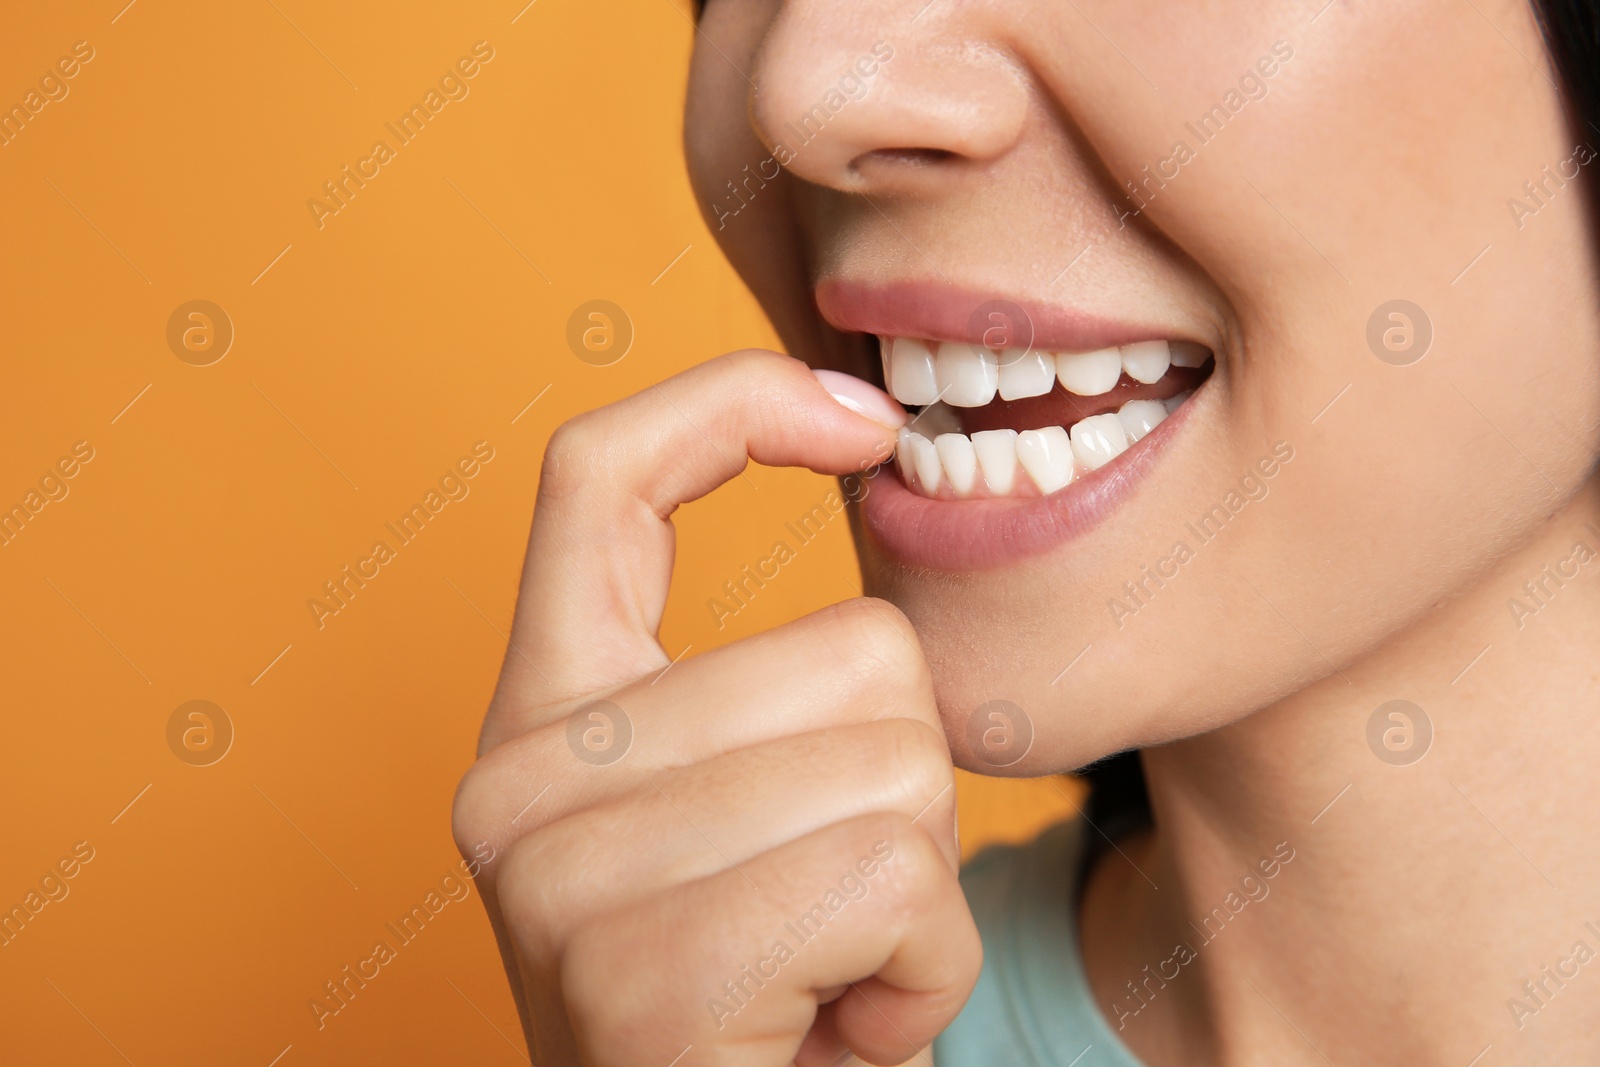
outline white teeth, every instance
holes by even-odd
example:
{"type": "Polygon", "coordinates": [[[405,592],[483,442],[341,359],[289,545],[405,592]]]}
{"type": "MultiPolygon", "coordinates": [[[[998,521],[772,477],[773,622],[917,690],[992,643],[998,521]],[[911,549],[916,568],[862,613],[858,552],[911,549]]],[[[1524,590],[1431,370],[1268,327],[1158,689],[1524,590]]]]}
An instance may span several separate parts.
{"type": "Polygon", "coordinates": [[[1211,359],[1211,352],[1203,346],[1192,342],[1172,342],[1170,345],[1172,365],[1181,368],[1196,368],[1202,366],[1211,359]]]}
{"type": "Polygon", "coordinates": [[[1001,496],[1009,494],[1013,486],[1018,458],[1017,444],[1018,432],[1008,429],[977,431],[971,438],[984,482],[991,494],[1001,496]]]}
{"type": "Polygon", "coordinates": [[[1056,359],[1051,353],[1040,351],[1026,351],[1019,349],[1008,349],[1001,352],[999,362],[998,396],[1007,401],[1043,395],[1051,392],[1056,380],[1056,359]]]}
{"type": "Polygon", "coordinates": [[[939,344],[935,362],[937,383],[940,399],[954,407],[978,407],[986,405],[994,399],[998,383],[999,368],[993,353],[978,346],[964,342],[947,341],[939,344]]]}
{"type": "Polygon", "coordinates": [[[1169,413],[1163,402],[1154,400],[1131,400],[1116,413],[1130,443],[1140,440],[1163,421],[1169,413]]]}
{"type": "Polygon", "coordinates": [[[1072,426],[1070,433],[1072,452],[1078,464],[1086,470],[1095,470],[1109,462],[1128,448],[1127,436],[1117,415],[1111,412],[1084,418],[1072,426]]]}
{"type": "Polygon", "coordinates": [[[938,397],[934,355],[927,342],[905,337],[895,337],[892,343],[889,372],[886,377],[892,395],[903,404],[922,405],[933,403],[938,397]]]}
{"type": "Polygon", "coordinates": [[[957,498],[1050,495],[1083,475],[1103,467],[1153,431],[1194,393],[1190,389],[1167,399],[1130,399],[1117,410],[1083,418],[1070,427],[1052,426],[1021,431],[1004,428],[963,433],[961,409],[1048,395],[1058,380],[1067,391],[1082,396],[1101,396],[1115,390],[1123,374],[1144,385],[1160,381],[1171,367],[1203,367],[1214,357],[1208,349],[1192,342],[1150,341],[1080,353],[1006,349],[998,353],[966,342],[927,342],[910,337],[879,338],[886,388],[900,403],[921,408],[898,434],[895,459],[905,484],[928,498],[957,498]],[[1019,467],[1028,480],[1019,480],[1019,467]]]}
{"type": "Polygon", "coordinates": [[[944,472],[958,496],[968,496],[974,487],[977,471],[977,460],[973,440],[961,433],[944,433],[935,438],[933,442],[944,472]]]}
{"type": "Polygon", "coordinates": [[[1017,435],[1016,452],[1018,461],[1034,482],[1042,494],[1048,495],[1064,487],[1072,481],[1074,472],[1074,451],[1067,431],[1058,425],[1041,429],[1024,431],[1017,435]]]}
{"type": "Polygon", "coordinates": [[[942,467],[935,444],[924,436],[913,432],[908,439],[913,466],[918,482],[924,493],[932,495],[938,491],[942,478],[942,467]]]}
{"type": "Polygon", "coordinates": [[[1129,344],[1121,347],[1121,368],[1134,380],[1144,384],[1153,384],[1165,375],[1172,361],[1171,348],[1166,340],[1156,340],[1129,344]]]}
{"type": "Polygon", "coordinates": [[[1056,353],[1057,375],[1064,389],[1078,395],[1089,396],[1102,395],[1115,387],[1122,373],[1122,358],[1117,348],[1110,348],[1086,353],[1056,353]]]}

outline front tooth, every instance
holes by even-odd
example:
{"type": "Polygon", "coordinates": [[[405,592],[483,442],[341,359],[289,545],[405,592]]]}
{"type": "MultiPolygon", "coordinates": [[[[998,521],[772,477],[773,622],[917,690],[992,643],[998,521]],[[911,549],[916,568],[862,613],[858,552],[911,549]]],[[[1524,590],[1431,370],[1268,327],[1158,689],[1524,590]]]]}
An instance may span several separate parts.
{"type": "Polygon", "coordinates": [[[964,342],[949,341],[940,343],[936,358],[936,380],[940,396],[945,403],[955,407],[978,407],[990,403],[994,398],[998,383],[998,365],[993,353],[979,346],[964,342]]]}
{"type": "Polygon", "coordinates": [[[1193,394],[1193,390],[1189,390],[1178,393],[1162,402],[1165,409],[1169,415],[1185,402],[1193,394]]]}
{"type": "Polygon", "coordinates": [[[1211,351],[1204,346],[1193,342],[1172,342],[1170,345],[1172,366],[1184,368],[1199,368],[1212,358],[1211,351]]]}
{"type": "Polygon", "coordinates": [[[1137,399],[1128,402],[1116,413],[1130,443],[1138,441],[1162,422],[1167,416],[1168,412],[1162,401],[1142,399],[1137,399]]]}
{"type": "Polygon", "coordinates": [[[999,356],[998,396],[1007,401],[1048,394],[1054,386],[1056,378],[1056,368],[1054,356],[1048,352],[1034,350],[1006,349],[999,356]]]}
{"type": "Polygon", "coordinates": [[[919,487],[925,495],[932,496],[937,492],[942,480],[942,466],[935,446],[926,436],[912,432],[909,437],[909,445],[919,487]]]}
{"type": "Polygon", "coordinates": [[[892,342],[888,380],[891,385],[891,394],[903,404],[918,405],[930,404],[938,398],[934,355],[928,343],[914,338],[895,337],[892,342]]]}
{"type": "Polygon", "coordinates": [[[934,445],[944,471],[957,495],[963,497],[969,495],[974,487],[977,469],[977,463],[973,441],[962,433],[945,433],[934,438],[934,445]]]}
{"type": "Polygon", "coordinates": [[[1055,358],[1058,377],[1064,389],[1077,395],[1090,396],[1105,394],[1116,386],[1122,371],[1122,358],[1117,348],[1108,348],[1092,352],[1080,353],[1056,353],[1055,358]]]}
{"type": "Polygon", "coordinates": [[[888,336],[878,336],[885,392],[893,396],[891,357],[892,345],[892,338],[888,336]]]}
{"type": "Polygon", "coordinates": [[[1086,470],[1095,470],[1109,462],[1125,451],[1128,446],[1127,436],[1117,415],[1113,413],[1105,413],[1080,420],[1071,428],[1070,437],[1072,452],[1078,464],[1086,470]]]}
{"type": "Polygon", "coordinates": [[[1074,450],[1067,431],[1059,425],[1040,429],[1024,431],[1017,435],[1016,446],[1017,459],[1043,495],[1048,495],[1064,487],[1072,481],[1074,472],[1074,450]]]}
{"type": "Polygon", "coordinates": [[[1018,432],[1008,429],[978,431],[971,435],[977,462],[981,470],[985,484],[992,495],[999,496],[1008,495],[1012,490],[1018,458],[1017,443],[1018,432]]]}
{"type": "Polygon", "coordinates": [[[1121,358],[1123,370],[1133,379],[1144,384],[1152,384],[1165,375],[1172,361],[1171,348],[1166,340],[1132,343],[1121,347],[1121,358]]]}

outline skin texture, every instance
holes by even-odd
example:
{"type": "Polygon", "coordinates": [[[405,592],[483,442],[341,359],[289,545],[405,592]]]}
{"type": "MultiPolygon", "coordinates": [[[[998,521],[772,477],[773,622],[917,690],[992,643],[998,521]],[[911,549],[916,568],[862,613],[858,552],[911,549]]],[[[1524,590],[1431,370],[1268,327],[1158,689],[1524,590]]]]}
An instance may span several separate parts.
{"type": "MultiPolygon", "coordinates": [[[[1600,863],[1583,847],[1597,802],[1594,649],[1600,646],[1600,561],[1517,613],[1511,602],[1581,540],[1600,550],[1600,320],[1592,216],[1576,181],[1530,199],[1523,186],[1573,156],[1574,145],[1530,10],[1518,3],[1074,0],[709,0],[698,34],[685,131],[690,172],[710,225],[798,358],[873,379],[876,345],[828,327],[812,300],[816,283],[930,281],[1144,324],[1212,347],[1218,366],[1131,497],[1097,526],[1044,554],[962,574],[902,565],[857,527],[866,588],[901,611],[898,718],[940,727],[956,764],[994,773],[967,740],[974,709],[997,698],[1021,707],[1035,739],[1008,775],[1066,771],[1128,747],[1143,747],[1158,826],[1095,867],[1079,914],[1086,967],[1108,1022],[1145,1063],[1166,1064],[1466,1064],[1489,1045],[1496,1063],[1574,1063],[1600,1060],[1600,978],[1524,991],[1600,922],[1600,863]],[[1294,857],[1177,978],[1145,998],[1127,989],[1283,845],[1294,857]],[[881,41],[894,55],[774,177],[737,199],[726,187],[794,141],[788,130],[881,41]],[[1280,60],[1262,89],[1162,185],[1127,195],[1213,107],[1269,54],[1280,60]],[[1379,360],[1365,338],[1375,308],[1400,297],[1422,307],[1435,337],[1425,358],[1403,367],[1379,360]],[[1423,707],[1434,734],[1421,762],[1386,763],[1367,740],[1373,709],[1399,698],[1423,707]],[[1283,442],[1294,455],[1213,541],[1196,545],[1187,530],[1283,442]],[[1108,605],[1180,540],[1196,551],[1177,577],[1119,616],[1108,605]]],[[[673,1017],[659,988],[559,1016],[563,996],[602,985],[570,945],[612,960],[589,915],[549,904],[575,884],[603,896],[613,871],[660,883],[616,904],[616,929],[645,930],[627,960],[655,959],[662,988],[720,982],[707,959],[753,939],[735,862],[815,889],[852,858],[851,818],[885,819],[910,842],[913,807],[889,782],[905,768],[865,781],[825,770],[847,764],[845,730],[876,729],[886,711],[839,690],[794,715],[755,716],[769,732],[639,747],[683,794],[720,788],[732,758],[757,810],[818,806],[813,822],[678,831],[684,850],[738,840],[738,854],[624,862],[620,855],[666,833],[654,792],[612,793],[580,775],[582,799],[542,809],[555,822],[604,799],[606,845],[511,846],[495,914],[535,1040],[603,1062],[648,1062],[635,1039],[673,1017]],[[668,942],[649,923],[691,891],[727,915],[668,942]],[[759,774],[756,751],[809,730],[815,767],[803,775],[759,774]]],[[[600,412],[552,445],[514,640],[561,674],[547,692],[513,653],[485,731],[488,754],[457,805],[461,841],[515,839],[509,819],[562,753],[548,734],[583,696],[627,686],[668,661],[652,640],[671,552],[665,525],[600,559],[588,544],[628,505],[558,475],[570,463],[606,471],[604,433],[627,417],[600,412]],[[543,582],[573,587],[529,604],[543,582]],[[622,571],[644,584],[619,596],[622,571]]],[[[878,626],[879,605],[821,618],[676,668],[645,701],[702,709],[706,724],[750,716],[750,677],[813,679],[802,628],[878,626]]],[[[963,933],[916,984],[906,967],[875,980],[901,1037],[921,1045],[951,1014],[978,961],[963,933]]],[[[801,1061],[850,1046],[880,1062],[896,1055],[859,1012],[824,1008],[801,1061]]],[[[719,380],[715,396],[806,394],[786,365],[747,356],[719,380]]],[[[762,1022],[770,1040],[736,1062],[786,1063],[811,1025],[803,994],[762,1022]]],[[[949,899],[906,878],[904,922],[873,951],[904,954],[949,899]]],[[[778,459],[840,473],[874,444],[859,423],[844,455],[772,447],[778,459]]],[[[874,972],[844,959],[807,975],[816,1001],[874,972]]],[[[704,477],[671,472],[697,495],[735,472],[703,456],[704,477]]],[[[929,861],[918,876],[948,886],[949,871],[929,861]]]]}

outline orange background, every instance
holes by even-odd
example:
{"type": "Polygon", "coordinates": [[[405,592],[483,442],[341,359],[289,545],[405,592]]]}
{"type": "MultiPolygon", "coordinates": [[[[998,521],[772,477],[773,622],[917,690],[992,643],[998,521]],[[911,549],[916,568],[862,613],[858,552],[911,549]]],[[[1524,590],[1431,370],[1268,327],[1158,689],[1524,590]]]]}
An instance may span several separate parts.
{"type": "MultiPolygon", "coordinates": [[[[0,419],[0,509],[17,505],[80,440],[95,454],[0,552],[6,696],[0,908],[11,909],[81,840],[95,855],[0,953],[0,1062],[22,1064],[523,1063],[521,1036],[478,896],[447,907],[321,1030],[307,1003],[455,867],[448,814],[504,649],[544,442],[556,424],[725,350],[776,341],[700,221],[681,166],[679,111],[693,29],[679,0],[412,3],[347,11],[299,0],[218,4],[112,0],[91,5],[13,5],[0,44],[0,104],[19,103],[79,40],[95,54],[0,152],[7,235],[1,290],[8,336],[0,419]],[[469,488],[319,629],[306,602],[368,550],[478,440],[495,449],[469,488]],[[357,161],[479,40],[495,50],[467,87],[319,228],[306,202],[357,161]],[[599,297],[625,308],[637,336],[624,360],[600,369],[574,358],[563,338],[573,308],[599,297]],[[167,345],[168,317],[193,298],[220,305],[236,333],[227,355],[207,367],[182,362],[167,345]],[[191,699],[215,702],[235,730],[227,755],[208,767],[186,764],[168,744],[168,719],[191,699]]],[[[662,643],[691,655],[856,593],[847,530],[835,525],[719,632],[705,602],[828,488],[809,473],[762,469],[681,512],[679,571],[662,643]]],[[[1070,785],[962,780],[967,841],[1025,833],[1070,805],[1070,785]]]]}

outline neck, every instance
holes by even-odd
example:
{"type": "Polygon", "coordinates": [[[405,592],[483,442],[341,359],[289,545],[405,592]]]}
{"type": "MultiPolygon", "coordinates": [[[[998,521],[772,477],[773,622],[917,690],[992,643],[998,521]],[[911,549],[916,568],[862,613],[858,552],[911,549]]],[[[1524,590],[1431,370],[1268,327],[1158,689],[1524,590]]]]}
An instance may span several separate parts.
{"type": "Polygon", "coordinates": [[[1125,1042],[1150,1064],[1362,1063],[1464,1066],[1492,1045],[1496,1063],[1523,1062],[1536,1050],[1551,1063],[1600,1062],[1600,858],[1587,846],[1600,796],[1600,735],[1595,698],[1600,662],[1600,495],[1592,482],[1520,549],[1460,598],[1438,609],[1380,651],[1234,725],[1144,754],[1158,830],[1128,852],[1143,874],[1114,859],[1097,869],[1083,903],[1084,951],[1096,995],[1125,1042]]]}

